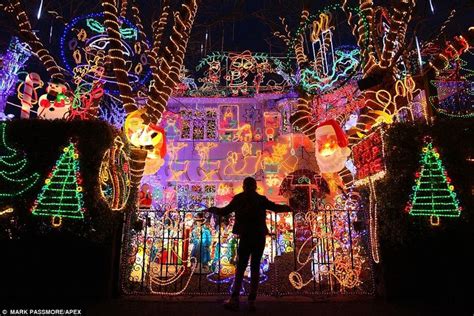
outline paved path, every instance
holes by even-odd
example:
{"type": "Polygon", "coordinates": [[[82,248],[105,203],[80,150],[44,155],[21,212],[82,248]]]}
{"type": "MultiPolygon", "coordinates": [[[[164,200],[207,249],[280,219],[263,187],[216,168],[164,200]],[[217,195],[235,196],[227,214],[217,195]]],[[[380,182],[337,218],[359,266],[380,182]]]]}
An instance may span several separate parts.
{"type": "Polygon", "coordinates": [[[154,297],[130,297],[93,304],[86,310],[87,315],[101,316],[105,315],[124,316],[132,315],[157,316],[167,316],[171,315],[190,316],[207,315],[205,316],[226,315],[264,315],[307,316],[346,315],[355,316],[362,315],[366,316],[371,315],[385,316],[400,315],[406,316],[417,315],[444,315],[448,316],[461,315],[474,315],[472,311],[461,311],[459,307],[451,306],[437,306],[432,304],[412,303],[396,304],[374,299],[356,300],[343,298],[334,300],[318,301],[302,297],[268,298],[264,297],[259,300],[256,313],[248,313],[244,299],[241,305],[241,311],[237,312],[225,311],[221,305],[224,299],[223,297],[211,297],[158,299],[154,297]]]}

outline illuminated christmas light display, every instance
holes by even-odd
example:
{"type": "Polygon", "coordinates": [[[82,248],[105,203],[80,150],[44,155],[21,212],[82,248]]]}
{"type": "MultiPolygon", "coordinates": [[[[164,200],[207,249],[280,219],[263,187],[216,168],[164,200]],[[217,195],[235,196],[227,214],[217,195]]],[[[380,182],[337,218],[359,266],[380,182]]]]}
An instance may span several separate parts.
{"type": "Polygon", "coordinates": [[[100,189],[103,197],[107,202],[112,210],[122,210],[125,206],[130,194],[130,185],[131,181],[130,176],[130,167],[128,155],[125,151],[123,140],[118,135],[114,140],[113,147],[107,150],[104,155],[100,169],[100,189]]]}
{"type": "MultiPolygon", "coordinates": [[[[315,148],[304,135],[283,132],[286,106],[269,108],[272,98],[280,98],[275,94],[269,101],[257,103],[253,98],[241,97],[232,99],[199,97],[173,99],[169,105],[175,113],[165,113],[162,125],[169,140],[164,166],[157,174],[144,176],[143,182],[151,196],[151,206],[144,200],[139,216],[141,222],[148,221],[147,227],[130,233],[130,251],[125,255],[127,259],[124,290],[128,291],[138,284],[148,287],[151,293],[162,295],[176,295],[190,293],[215,292],[216,286],[226,293],[231,289],[234,278],[238,237],[230,234],[234,218],[222,219],[220,223],[216,219],[205,215],[201,228],[203,236],[201,241],[199,232],[193,233],[201,222],[199,211],[208,206],[228,204],[233,195],[241,191],[241,179],[248,175],[258,178],[258,193],[269,195],[275,200],[285,203],[289,197],[290,201],[301,198],[291,190],[284,194],[280,188],[286,185],[292,176],[291,182],[307,195],[312,191],[308,203],[299,209],[306,210],[317,208],[322,197],[322,178],[314,172],[308,177],[296,176],[303,166],[311,166],[305,162],[304,155],[315,148]],[[210,120],[213,126],[210,134],[207,125],[210,120]]],[[[338,285],[330,291],[362,291],[371,284],[367,249],[357,233],[353,230],[351,237],[358,240],[358,246],[347,244],[347,213],[341,214],[334,223],[344,236],[346,251],[338,254],[334,265],[336,272],[324,274],[325,263],[315,257],[314,264],[305,266],[298,273],[306,276],[306,269],[315,275],[310,281],[323,286],[338,285]],[[354,255],[355,265],[349,262],[350,254],[354,255]]],[[[293,237],[308,233],[300,226],[293,226],[291,213],[286,215],[268,213],[268,224],[276,236],[268,237],[261,266],[261,283],[263,287],[268,286],[276,266],[288,260],[285,254],[300,251],[300,242],[295,246],[293,237]]],[[[246,271],[242,292],[247,291],[251,275],[246,271]]],[[[320,256],[338,252],[339,245],[320,256]]],[[[289,288],[297,289],[291,285],[290,279],[286,278],[289,288]]],[[[350,215],[351,221],[356,219],[355,213],[350,215]]],[[[316,241],[309,239],[305,247],[316,241]]],[[[312,154],[313,166],[317,168],[312,154]]]]}
{"type": "Polygon", "coordinates": [[[290,75],[285,72],[285,66],[284,61],[280,58],[273,57],[265,53],[254,53],[249,51],[245,51],[240,53],[234,52],[213,52],[201,60],[195,70],[200,71],[204,70],[203,77],[198,79],[198,81],[204,83],[196,89],[192,89],[186,94],[192,96],[218,95],[226,96],[251,95],[260,93],[277,92],[282,91],[290,86],[290,75]]]}
{"type": "Polygon", "coordinates": [[[429,216],[431,224],[435,226],[439,225],[440,221],[440,217],[459,217],[461,213],[461,208],[452,184],[450,178],[445,170],[437,148],[433,146],[432,139],[426,136],[420,162],[421,166],[420,171],[416,173],[415,180],[415,184],[413,188],[413,193],[406,207],[406,211],[413,216],[429,216]]]}
{"type": "MultiPolygon", "coordinates": [[[[400,188],[414,146],[393,137],[435,135],[438,124],[454,129],[473,118],[473,72],[469,64],[474,43],[474,26],[462,34],[447,34],[456,12],[453,8],[433,37],[415,24],[420,10],[428,16],[442,14],[442,6],[428,0],[422,9],[415,0],[393,1],[390,6],[365,0],[351,6],[347,0],[321,7],[316,13],[303,9],[293,31],[289,26],[294,17],[280,18],[283,30],[273,34],[287,46],[286,56],[272,54],[271,40],[269,53],[225,50],[226,20],[220,21],[221,49],[216,51],[216,25],[197,25],[198,30],[191,35],[199,0],[163,1],[151,4],[137,1],[101,0],[97,12],[66,19],[41,0],[27,13],[20,0],[11,0],[0,9],[13,20],[19,39],[13,38],[8,50],[0,58],[0,116],[6,104],[25,120],[0,124],[0,223],[21,226],[22,206],[37,197],[27,217],[44,228],[38,217],[47,217],[55,228],[78,219],[77,230],[84,228],[105,235],[109,232],[96,230],[96,224],[111,215],[123,229],[120,258],[120,282],[124,293],[165,295],[226,294],[232,289],[236,271],[239,236],[232,233],[235,216],[218,217],[204,211],[212,206],[224,206],[241,191],[243,178],[255,177],[258,192],[276,203],[290,204],[293,212],[277,214],[267,211],[266,224],[268,229],[260,269],[261,290],[268,295],[315,294],[319,295],[372,294],[379,288],[372,275],[375,262],[385,271],[386,248],[398,233],[401,239],[414,227],[405,227],[392,217],[403,208],[388,200],[387,194],[394,186],[405,196],[396,200],[406,202],[405,188],[400,188]],[[24,145],[27,156],[6,141],[26,139],[9,135],[9,126],[35,124],[26,120],[35,117],[58,122],[38,122],[43,127],[65,124],[63,139],[53,142],[63,144],[97,117],[107,132],[94,134],[88,130],[84,135],[107,139],[102,147],[81,146],[81,166],[87,185],[83,186],[76,141],[67,144],[39,192],[34,191],[45,166],[34,150],[39,146],[29,139],[24,145]],[[29,74],[19,72],[31,55],[41,63],[28,65],[29,74]],[[49,46],[38,38],[49,27],[49,46]],[[406,164],[398,167],[394,155],[408,149],[407,155],[395,157],[406,164]],[[38,32],[32,28],[31,15],[40,20],[38,32]],[[139,8],[154,8],[150,19],[139,8]],[[49,52],[59,50],[59,64],[49,52]],[[17,99],[7,99],[16,86],[17,99]],[[60,23],[65,27],[60,32],[52,29],[60,23]],[[88,208],[90,196],[97,203],[88,208]],[[46,25],[47,12],[52,24],[46,25]],[[23,199],[19,206],[11,201],[23,199]]],[[[462,208],[433,141],[426,137],[412,194],[404,210],[411,216],[429,217],[432,226],[440,225],[440,217],[459,218],[462,208]]],[[[249,292],[251,276],[249,267],[245,273],[241,295],[249,292]]],[[[471,147],[451,151],[465,155],[461,160],[472,163],[471,147]]],[[[461,179],[457,192],[462,196],[471,189],[461,179]]],[[[53,230],[60,235],[66,228],[53,230]]]]}
{"type": "Polygon", "coordinates": [[[331,232],[326,214],[313,212],[309,212],[304,215],[305,221],[311,228],[312,235],[304,240],[297,254],[297,260],[299,268],[289,274],[289,280],[292,286],[299,290],[313,282],[331,282],[333,278],[340,286],[340,292],[357,287],[362,283],[360,277],[364,267],[365,258],[360,253],[360,237],[352,231],[344,228],[348,223],[342,218],[332,219],[335,229],[331,232]],[[301,272],[309,263],[311,266],[312,278],[304,281],[301,272]],[[359,245],[352,245],[352,255],[347,254],[351,251],[349,245],[344,241],[352,237],[352,242],[359,245]],[[304,249],[308,256],[304,259],[301,257],[304,249]],[[307,244],[313,245],[309,252],[307,250],[307,244]],[[348,234],[354,234],[349,237],[348,234]]]}
{"type": "MultiPolygon", "coordinates": [[[[112,48],[103,20],[105,15],[98,13],[77,17],[72,20],[65,26],[60,41],[60,48],[62,62],[65,68],[72,73],[79,74],[86,80],[91,81],[99,79],[105,81],[105,89],[111,92],[117,92],[115,76],[113,72],[104,70],[108,69],[107,62],[108,51],[112,48]],[[75,30],[82,30],[79,34],[75,30]]],[[[120,45],[126,50],[124,53],[127,59],[127,72],[131,86],[136,89],[142,86],[148,82],[151,76],[151,71],[145,53],[138,50],[136,46],[142,41],[149,45],[146,38],[139,37],[137,27],[131,22],[125,18],[121,18],[120,37],[120,45]]]]}
{"type": "Polygon", "coordinates": [[[429,100],[431,105],[438,113],[451,117],[465,118],[474,117],[474,83],[471,81],[433,81],[432,85],[437,88],[437,96],[431,96],[429,100]]]}
{"type": "Polygon", "coordinates": [[[29,20],[28,15],[23,8],[20,0],[14,0],[9,3],[9,5],[5,5],[4,10],[10,14],[15,17],[15,22],[17,26],[19,33],[21,39],[28,44],[34,54],[39,58],[46,68],[49,75],[53,78],[64,78],[60,68],[53,57],[50,54],[48,50],[44,46],[32,29],[31,24],[29,20]]]}
{"type": "Polygon", "coordinates": [[[52,225],[56,227],[62,225],[62,218],[79,219],[84,219],[82,179],[80,172],[78,156],[75,143],[71,143],[63,149],[63,152],[53,168],[34,204],[31,211],[33,215],[51,217],[52,225]]]}
{"type": "Polygon", "coordinates": [[[11,147],[7,144],[6,133],[6,123],[0,123],[0,197],[0,201],[7,198],[18,197],[35,186],[39,179],[39,174],[35,172],[29,175],[25,174],[28,166],[28,162],[26,158],[19,154],[17,150],[11,147]]]}
{"type": "Polygon", "coordinates": [[[20,70],[25,64],[31,55],[28,45],[21,43],[17,37],[13,37],[6,52],[0,57],[1,62],[0,71],[0,119],[4,116],[4,112],[7,100],[9,96],[13,91],[18,79],[18,75],[20,70]]]}

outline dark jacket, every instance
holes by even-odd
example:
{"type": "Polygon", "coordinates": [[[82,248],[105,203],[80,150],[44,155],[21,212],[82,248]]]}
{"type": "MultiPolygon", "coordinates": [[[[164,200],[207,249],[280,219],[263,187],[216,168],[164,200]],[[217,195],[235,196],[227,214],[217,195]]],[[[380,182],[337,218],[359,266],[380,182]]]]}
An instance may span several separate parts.
{"type": "Polygon", "coordinates": [[[266,225],[266,210],[269,210],[277,212],[287,212],[291,211],[290,207],[286,205],[279,205],[269,200],[256,192],[244,192],[237,194],[227,206],[221,208],[213,207],[208,210],[219,215],[227,215],[235,211],[235,223],[233,227],[233,233],[242,236],[250,235],[255,236],[268,235],[268,229],[266,225]]]}

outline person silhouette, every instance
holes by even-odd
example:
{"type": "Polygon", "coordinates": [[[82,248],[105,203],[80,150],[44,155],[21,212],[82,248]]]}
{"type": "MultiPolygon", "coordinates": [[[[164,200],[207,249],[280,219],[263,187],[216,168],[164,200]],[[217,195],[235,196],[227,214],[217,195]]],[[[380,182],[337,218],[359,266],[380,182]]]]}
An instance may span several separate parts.
{"type": "Polygon", "coordinates": [[[291,212],[290,206],[284,205],[280,205],[271,201],[266,197],[256,192],[257,187],[257,183],[255,179],[251,177],[246,177],[243,182],[243,192],[236,195],[227,206],[221,208],[215,207],[211,207],[206,211],[220,216],[224,216],[234,212],[235,214],[235,221],[232,232],[240,237],[237,253],[237,267],[231,297],[224,305],[225,309],[235,310],[239,310],[239,297],[245,270],[251,256],[251,276],[250,289],[248,298],[250,311],[256,310],[255,302],[259,285],[260,271],[260,264],[265,246],[266,235],[269,233],[266,224],[266,210],[270,210],[276,212],[291,212]]]}

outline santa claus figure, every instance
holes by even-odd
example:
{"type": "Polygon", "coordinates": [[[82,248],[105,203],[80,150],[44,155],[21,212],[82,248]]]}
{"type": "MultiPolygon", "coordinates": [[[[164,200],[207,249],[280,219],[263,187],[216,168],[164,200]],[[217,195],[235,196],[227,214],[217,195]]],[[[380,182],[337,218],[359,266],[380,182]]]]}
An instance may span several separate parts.
{"type": "Polygon", "coordinates": [[[151,188],[149,184],[145,183],[146,184],[143,184],[138,195],[139,201],[139,208],[142,209],[147,209],[151,208],[152,204],[152,197],[151,188]]]}
{"type": "Polygon", "coordinates": [[[328,120],[319,125],[315,132],[316,142],[316,153],[315,153],[318,165],[320,169],[321,173],[335,173],[341,171],[344,167],[348,157],[351,151],[348,147],[348,140],[344,132],[338,123],[334,120],[328,120]]]}
{"type": "Polygon", "coordinates": [[[68,95],[68,88],[62,80],[54,78],[49,83],[46,91],[47,93],[43,95],[39,98],[38,117],[51,120],[54,119],[61,119],[65,118],[70,109],[71,105],[71,99],[68,95]]]}
{"type": "Polygon", "coordinates": [[[337,196],[344,192],[344,185],[342,179],[338,174],[345,166],[347,159],[351,152],[348,146],[348,140],[344,132],[338,123],[334,120],[328,120],[319,125],[315,132],[316,140],[316,151],[315,153],[318,165],[323,178],[328,184],[329,192],[330,193],[323,197],[325,202],[334,206],[337,204],[337,196]]]}
{"type": "Polygon", "coordinates": [[[166,146],[165,131],[163,128],[152,123],[146,125],[144,122],[143,116],[146,110],[144,108],[137,110],[128,115],[124,125],[124,130],[128,139],[135,147],[147,150],[146,162],[145,163],[144,175],[149,175],[154,174],[164,165],[164,157],[166,153],[166,146]]]}

